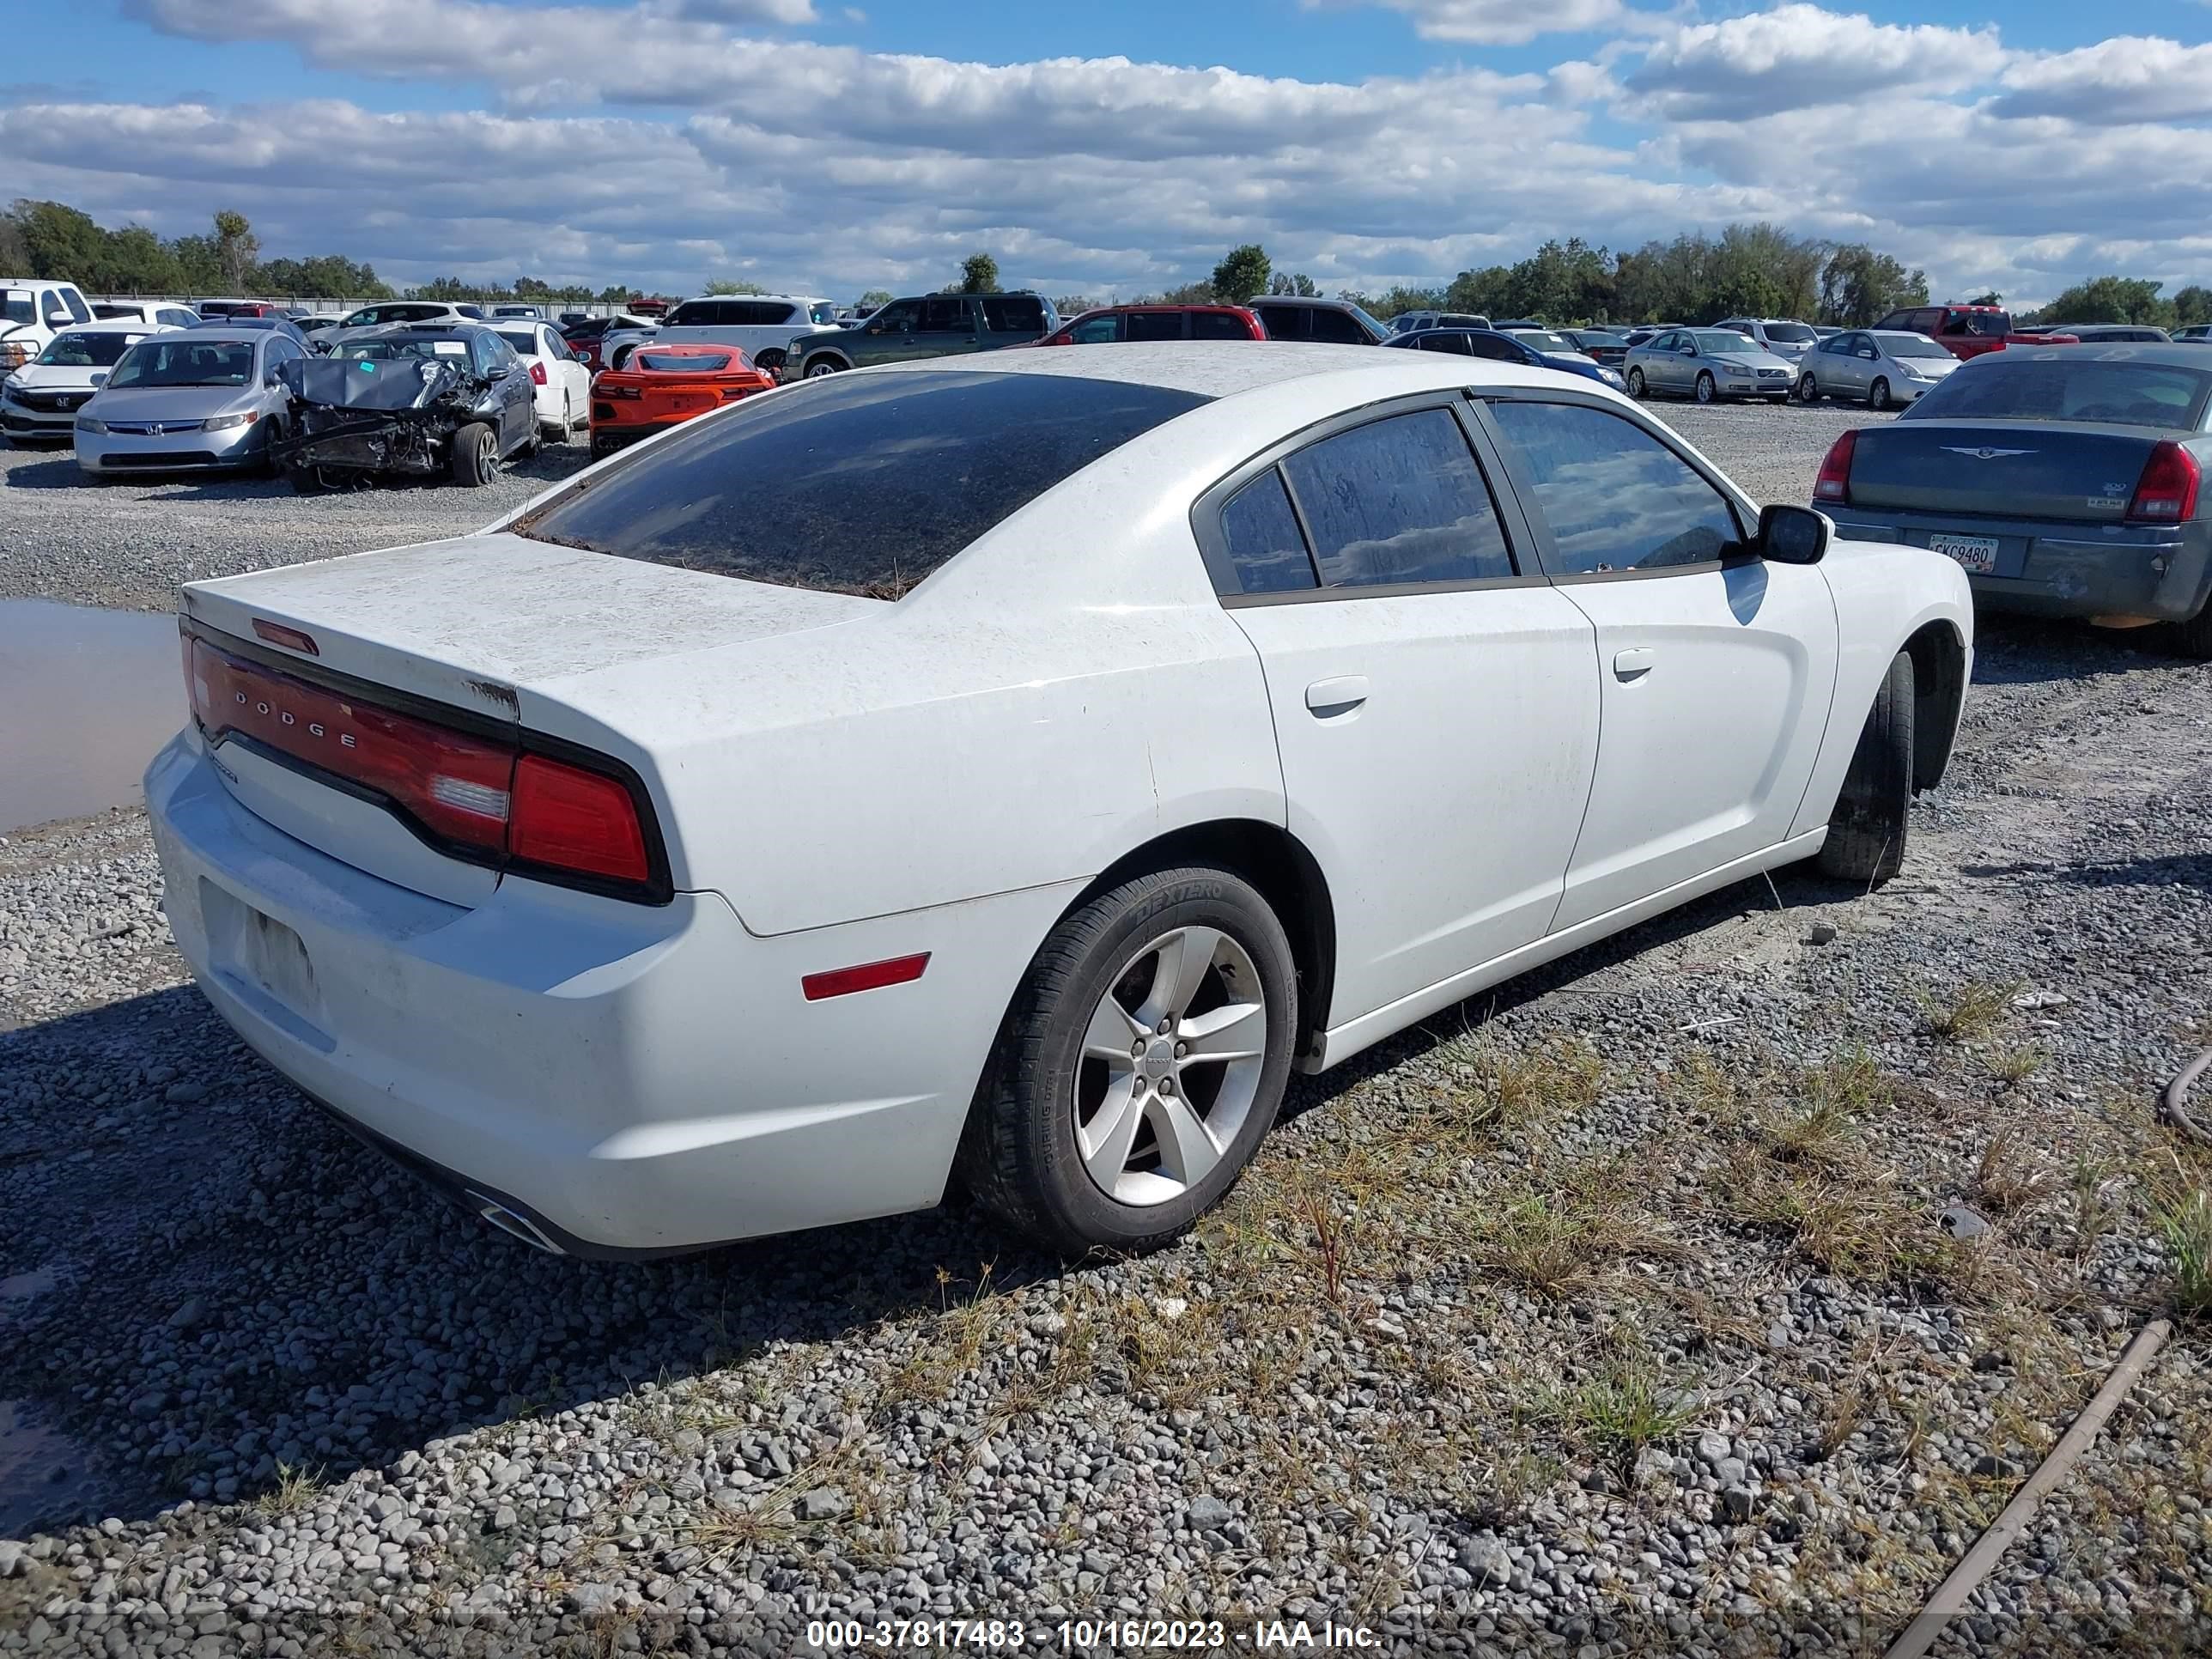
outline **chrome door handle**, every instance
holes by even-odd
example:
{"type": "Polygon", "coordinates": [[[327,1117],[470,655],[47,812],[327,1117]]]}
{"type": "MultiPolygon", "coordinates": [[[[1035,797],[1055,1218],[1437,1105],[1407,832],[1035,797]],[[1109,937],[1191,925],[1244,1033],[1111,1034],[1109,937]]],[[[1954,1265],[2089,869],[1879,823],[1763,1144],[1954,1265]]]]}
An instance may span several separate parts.
{"type": "Polygon", "coordinates": [[[1632,682],[1650,673],[1656,664],[1656,653],[1647,647],[1620,650],[1615,654],[1613,665],[1616,678],[1625,682],[1632,682]]]}
{"type": "Polygon", "coordinates": [[[1322,679],[1310,684],[1305,692],[1306,707],[1319,719],[1348,712],[1363,705],[1369,696],[1369,682],[1364,676],[1346,676],[1322,679]]]}

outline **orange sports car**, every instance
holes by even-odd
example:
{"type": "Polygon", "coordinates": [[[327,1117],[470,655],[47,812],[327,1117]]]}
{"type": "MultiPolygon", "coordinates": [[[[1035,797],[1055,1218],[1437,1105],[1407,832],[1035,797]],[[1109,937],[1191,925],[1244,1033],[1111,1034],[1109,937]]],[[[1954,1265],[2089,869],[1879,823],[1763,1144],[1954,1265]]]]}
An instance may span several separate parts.
{"type": "Polygon", "coordinates": [[[732,402],[776,386],[776,378],[755,368],[742,349],[729,345],[678,343],[664,346],[643,345],[634,350],[623,368],[603,371],[592,381],[591,401],[591,451],[595,458],[732,402]]]}

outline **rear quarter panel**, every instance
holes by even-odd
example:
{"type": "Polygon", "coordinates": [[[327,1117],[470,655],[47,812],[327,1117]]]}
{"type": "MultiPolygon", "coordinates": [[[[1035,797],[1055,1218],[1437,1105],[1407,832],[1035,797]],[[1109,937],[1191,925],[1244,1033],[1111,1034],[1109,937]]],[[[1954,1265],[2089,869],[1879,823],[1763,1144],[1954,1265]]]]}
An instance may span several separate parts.
{"type": "Polygon", "coordinates": [[[1971,685],[1974,635],[1972,596],[1965,573],[1953,560],[1923,550],[1838,539],[1832,542],[1821,566],[1834,599],[1838,626],[1838,659],[1836,688],[1820,754],[1791,834],[1802,834],[1827,823],[1878,688],[1896,654],[1916,633],[1931,622],[1949,625],[1966,650],[1966,683],[1971,685]]]}
{"type": "Polygon", "coordinates": [[[1154,836],[1194,823],[1234,817],[1283,824],[1286,816],[1269,702],[1255,652],[1214,596],[1188,520],[1189,503],[1208,477],[1158,497],[1158,471],[1111,457],[1011,517],[903,600],[842,625],[629,664],[523,691],[523,725],[617,750],[655,779],[682,884],[720,890],[754,933],[777,934],[1087,878],[1154,836]],[[649,709],[649,738],[629,750],[606,734],[641,729],[639,711],[649,709]],[[1161,501],[1160,511],[1132,514],[1131,497],[1161,501]]]}

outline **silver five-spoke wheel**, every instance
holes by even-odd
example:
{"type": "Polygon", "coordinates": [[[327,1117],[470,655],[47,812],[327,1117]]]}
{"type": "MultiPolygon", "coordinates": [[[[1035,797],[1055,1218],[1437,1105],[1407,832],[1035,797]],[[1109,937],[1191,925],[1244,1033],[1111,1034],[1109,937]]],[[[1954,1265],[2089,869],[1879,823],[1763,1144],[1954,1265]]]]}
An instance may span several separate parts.
{"type": "Polygon", "coordinates": [[[1077,1145],[1085,1169],[1102,1191],[1121,1203],[1137,1207],[1166,1202],[1204,1179],[1235,1140],[1255,1098],[1267,1048],[1268,1012],[1259,974],[1246,951],[1222,930],[1194,926],[1177,928],[1147,943],[1130,958],[1092,1012],[1078,1063],[1073,1096],[1077,1145]]]}

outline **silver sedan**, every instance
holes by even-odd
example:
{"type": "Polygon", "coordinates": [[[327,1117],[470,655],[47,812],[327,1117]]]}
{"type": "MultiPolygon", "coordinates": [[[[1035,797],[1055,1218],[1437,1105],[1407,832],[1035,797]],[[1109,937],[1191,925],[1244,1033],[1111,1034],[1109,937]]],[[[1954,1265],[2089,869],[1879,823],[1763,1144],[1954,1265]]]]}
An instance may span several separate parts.
{"type": "Polygon", "coordinates": [[[1660,394],[1686,396],[1706,404],[1724,398],[1765,398],[1779,403],[1787,399],[1797,378],[1794,366],[1759,347],[1745,336],[1725,329],[1668,330],[1628,350],[1623,370],[1631,395],[1638,398],[1660,394]]]}
{"type": "Polygon", "coordinates": [[[1863,330],[1843,332],[1824,341],[1804,356],[1796,390],[1800,401],[1814,404],[1826,396],[1863,399],[1877,410],[1911,404],[1963,364],[1963,361],[1926,335],[1902,331],[1863,330]]]}
{"type": "Polygon", "coordinates": [[[88,475],[245,468],[264,465],[289,406],[289,397],[275,377],[281,362],[307,355],[298,343],[279,331],[203,328],[152,335],[126,350],[100,390],[78,412],[74,434],[78,465],[88,475]]]}

